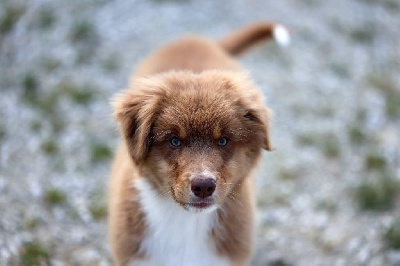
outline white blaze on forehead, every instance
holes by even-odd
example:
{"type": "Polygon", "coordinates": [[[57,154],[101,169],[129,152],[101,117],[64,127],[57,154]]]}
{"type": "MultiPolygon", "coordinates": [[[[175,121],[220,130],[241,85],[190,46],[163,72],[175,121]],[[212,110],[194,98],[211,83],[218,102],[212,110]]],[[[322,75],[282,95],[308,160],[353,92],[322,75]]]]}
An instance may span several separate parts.
{"type": "Polygon", "coordinates": [[[201,166],[201,170],[200,170],[201,172],[197,174],[202,178],[207,179],[212,179],[216,181],[216,175],[211,172],[203,163],[201,166]]]}
{"type": "Polygon", "coordinates": [[[200,174],[201,177],[205,179],[212,179],[216,181],[216,176],[214,174],[207,170],[203,170],[200,174]]]}

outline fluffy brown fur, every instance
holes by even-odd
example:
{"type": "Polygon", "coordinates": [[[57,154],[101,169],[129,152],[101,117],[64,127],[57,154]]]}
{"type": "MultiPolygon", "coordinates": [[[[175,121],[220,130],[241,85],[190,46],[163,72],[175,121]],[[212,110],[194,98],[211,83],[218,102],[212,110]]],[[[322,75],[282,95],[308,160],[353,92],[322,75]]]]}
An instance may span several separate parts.
{"type": "Polygon", "coordinates": [[[152,255],[141,250],[142,239],[149,233],[146,213],[137,199],[141,192],[133,185],[136,179],[145,178],[160,196],[167,190],[167,196],[172,198],[183,210],[196,205],[197,200],[190,189],[192,180],[197,177],[206,169],[216,180],[216,191],[207,203],[217,206],[218,226],[210,230],[210,241],[214,242],[217,254],[228,259],[232,265],[245,265],[252,255],[254,235],[254,197],[251,174],[259,159],[261,149],[271,150],[269,134],[269,110],[265,107],[262,96],[230,55],[241,52],[262,39],[270,37],[274,24],[262,23],[250,26],[218,42],[196,37],[185,38],[161,48],[143,62],[133,77],[127,90],[117,96],[115,103],[115,115],[123,138],[123,142],[117,153],[112,169],[112,175],[110,187],[109,220],[110,238],[116,265],[125,265],[133,259],[145,259],[152,255]],[[178,137],[182,144],[178,147],[172,146],[170,140],[178,137]],[[219,146],[218,142],[222,137],[228,140],[226,146],[219,146]]]}

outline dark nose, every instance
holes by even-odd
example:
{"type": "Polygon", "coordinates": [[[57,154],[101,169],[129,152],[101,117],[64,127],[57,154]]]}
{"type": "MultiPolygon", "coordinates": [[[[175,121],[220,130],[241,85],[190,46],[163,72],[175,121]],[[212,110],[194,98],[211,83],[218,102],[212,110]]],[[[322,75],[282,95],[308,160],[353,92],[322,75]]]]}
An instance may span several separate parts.
{"type": "Polygon", "coordinates": [[[210,196],[214,193],[216,186],[216,182],[215,180],[210,178],[206,179],[200,178],[196,178],[191,181],[191,189],[195,196],[196,196],[203,199],[210,196]]]}

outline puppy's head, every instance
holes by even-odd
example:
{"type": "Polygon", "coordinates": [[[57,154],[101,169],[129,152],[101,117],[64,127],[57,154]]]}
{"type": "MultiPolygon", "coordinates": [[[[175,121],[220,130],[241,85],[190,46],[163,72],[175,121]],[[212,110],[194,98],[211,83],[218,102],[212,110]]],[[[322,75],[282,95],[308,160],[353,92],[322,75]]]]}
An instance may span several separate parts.
{"type": "Polygon", "coordinates": [[[199,74],[188,72],[171,72],[135,81],[130,89],[119,95],[115,103],[115,115],[133,161],[139,168],[143,177],[147,179],[161,195],[172,197],[178,204],[190,211],[211,211],[221,206],[239,182],[248,175],[257,162],[262,148],[271,150],[268,132],[269,110],[264,106],[263,99],[244,74],[216,71],[207,71],[199,74]]]}

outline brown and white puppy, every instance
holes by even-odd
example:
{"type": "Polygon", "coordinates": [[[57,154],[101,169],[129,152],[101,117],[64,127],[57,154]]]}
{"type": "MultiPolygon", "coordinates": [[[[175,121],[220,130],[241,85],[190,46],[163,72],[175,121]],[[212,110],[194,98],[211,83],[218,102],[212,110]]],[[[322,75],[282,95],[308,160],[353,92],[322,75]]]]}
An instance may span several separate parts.
{"type": "Polygon", "coordinates": [[[271,150],[269,134],[269,110],[265,106],[262,96],[232,57],[244,51],[262,40],[272,38],[285,45],[289,37],[287,30],[282,25],[271,23],[257,23],[244,28],[217,42],[197,37],[184,38],[161,48],[143,62],[132,79],[128,89],[118,95],[115,101],[115,114],[123,139],[123,143],[117,153],[113,166],[110,188],[109,226],[112,249],[116,265],[247,265],[252,255],[254,238],[254,195],[251,175],[260,157],[261,149],[271,150]]]}

